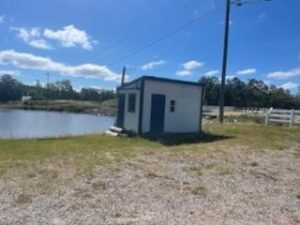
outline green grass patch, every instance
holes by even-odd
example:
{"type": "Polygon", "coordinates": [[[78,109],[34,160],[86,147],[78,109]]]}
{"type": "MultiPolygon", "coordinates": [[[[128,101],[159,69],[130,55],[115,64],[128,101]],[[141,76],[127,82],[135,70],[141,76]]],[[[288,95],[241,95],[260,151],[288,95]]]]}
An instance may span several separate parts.
{"type": "Polygon", "coordinates": [[[21,194],[17,197],[16,202],[18,205],[28,204],[32,202],[32,196],[30,195],[25,194],[21,194]]]}
{"type": "MultiPolygon", "coordinates": [[[[138,153],[152,153],[155,151],[171,151],[178,154],[191,151],[200,153],[204,150],[211,151],[226,151],[236,147],[247,146],[257,149],[284,150],[290,146],[300,146],[300,127],[296,127],[270,126],[266,127],[262,125],[252,123],[232,124],[226,124],[222,125],[214,123],[205,125],[204,133],[194,136],[178,136],[161,137],[156,139],[135,137],[127,138],[112,137],[101,135],[92,135],[84,136],[46,139],[18,140],[0,140],[0,176],[4,174],[9,170],[19,168],[28,169],[32,168],[36,165],[43,165],[44,162],[49,161],[54,165],[65,166],[71,166],[78,170],[84,171],[85,175],[90,178],[94,178],[94,168],[98,165],[106,165],[112,163],[117,163],[126,158],[135,156],[138,153]]],[[[53,179],[59,176],[54,167],[44,172],[53,179]]],[[[27,175],[34,177],[35,173],[27,175]]]]}
{"type": "Polygon", "coordinates": [[[296,143],[300,144],[300,127],[293,127],[291,128],[283,126],[266,126],[258,124],[250,123],[242,123],[240,124],[223,124],[225,125],[217,124],[210,124],[205,127],[206,132],[215,134],[216,135],[220,135],[232,137],[232,138],[224,140],[218,143],[224,146],[240,145],[251,146],[255,148],[259,148],[276,149],[282,150],[291,145],[296,143]]]}
{"type": "Polygon", "coordinates": [[[79,168],[83,168],[92,178],[94,165],[101,165],[109,163],[112,161],[119,161],[127,157],[133,156],[138,151],[145,149],[150,149],[159,147],[159,144],[140,138],[124,138],[112,137],[101,135],[90,135],[86,136],[62,138],[23,140],[0,140],[0,175],[5,173],[7,170],[22,166],[23,167],[30,167],[36,164],[41,164],[46,160],[61,161],[67,165],[73,165],[79,168]]]}

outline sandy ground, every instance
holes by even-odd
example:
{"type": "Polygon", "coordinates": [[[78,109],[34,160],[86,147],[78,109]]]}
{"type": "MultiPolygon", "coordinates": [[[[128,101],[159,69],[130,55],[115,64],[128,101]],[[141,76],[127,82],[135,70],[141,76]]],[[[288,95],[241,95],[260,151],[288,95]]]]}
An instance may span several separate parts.
{"type": "MultiPolygon", "coordinates": [[[[11,171],[0,178],[0,225],[24,225],[51,224],[55,225],[72,224],[82,224],[86,225],[105,224],[149,224],[173,225],[177,224],[192,225],[197,224],[202,225],[267,225],[271,224],[294,225],[300,225],[300,145],[283,151],[275,151],[258,149],[254,150],[247,147],[242,147],[223,150],[216,150],[208,149],[201,153],[191,152],[175,152],[167,148],[163,148],[159,151],[143,151],[134,157],[121,162],[116,162],[108,167],[98,166],[91,176],[83,176],[79,167],[75,169],[68,166],[61,159],[50,159],[46,162],[38,163],[27,169],[11,171]]],[[[113,159],[113,155],[106,155],[113,159]]]]}

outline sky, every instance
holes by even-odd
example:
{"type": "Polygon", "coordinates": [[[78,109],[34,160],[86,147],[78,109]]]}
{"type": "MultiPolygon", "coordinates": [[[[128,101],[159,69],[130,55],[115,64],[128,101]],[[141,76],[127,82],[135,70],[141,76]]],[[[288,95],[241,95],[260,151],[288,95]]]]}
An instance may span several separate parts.
{"type": "MultiPolygon", "coordinates": [[[[45,84],[48,73],[51,82],[64,79],[69,79],[76,90],[85,87],[115,89],[119,84],[123,65],[127,67],[127,81],[146,75],[193,81],[197,81],[203,76],[220,76],[222,60],[225,8],[225,0],[79,0],[28,0],[24,1],[16,0],[0,0],[0,34],[1,38],[0,53],[0,74],[9,73],[24,83],[32,85],[38,80],[45,84]]],[[[300,0],[273,0],[268,2],[245,4],[240,7],[232,4],[231,9],[229,48],[227,78],[237,77],[244,81],[253,78],[288,89],[293,93],[297,93],[300,83],[300,0]]]]}

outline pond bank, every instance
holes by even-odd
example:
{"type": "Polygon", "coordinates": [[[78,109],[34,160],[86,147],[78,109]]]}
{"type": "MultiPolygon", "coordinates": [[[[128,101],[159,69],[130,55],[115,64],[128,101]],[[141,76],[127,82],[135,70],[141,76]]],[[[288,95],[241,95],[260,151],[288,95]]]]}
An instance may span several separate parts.
{"type": "Polygon", "coordinates": [[[0,103],[0,108],[9,109],[14,109],[37,110],[43,110],[65,112],[81,113],[96,114],[100,114],[106,116],[116,116],[117,102],[114,98],[113,100],[109,100],[101,102],[80,101],[70,100],[49,100],[48,102],[45,100],[35,100],[23,102],[19,101],[12,102],[0,103]]]}

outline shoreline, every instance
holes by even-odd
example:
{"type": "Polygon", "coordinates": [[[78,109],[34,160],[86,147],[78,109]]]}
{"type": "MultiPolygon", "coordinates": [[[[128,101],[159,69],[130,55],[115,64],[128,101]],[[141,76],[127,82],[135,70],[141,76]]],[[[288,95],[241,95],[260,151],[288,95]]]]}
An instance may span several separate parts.
{"type": "Polygon", "coordinates": [[[49,100],[48,103],[44,100],[37,100],[25,102],[18,101],[14,102],[10,102],[0,103],[0,109],[11,109],[30,110],[34,110],[58,112],[81,113],[96,115],[109,116],[115,116],[116,112],[117,104],[115,99],[111,99],[106,101],[100,102],[81,101],[73,100],[49,100]]]}

